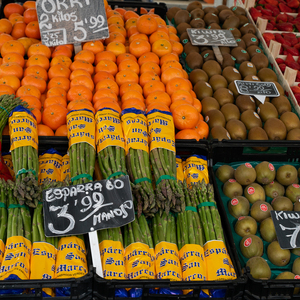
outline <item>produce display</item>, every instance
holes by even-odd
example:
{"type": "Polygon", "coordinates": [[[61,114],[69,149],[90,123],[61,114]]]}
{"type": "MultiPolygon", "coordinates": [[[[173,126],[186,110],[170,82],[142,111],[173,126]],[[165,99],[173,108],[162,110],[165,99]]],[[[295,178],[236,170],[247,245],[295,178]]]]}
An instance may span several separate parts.
{"type": "Polygon", "coordinates": [[[271,210],[282,211],[299,211],[300,188],[299,183],[299,163],[256,161],[249,163],[234,162],[229,164],[225,164],[217,163],[214,168],[220,195],[226,211],[241,264],[250,268],[251,275],[256,279],[296,279],[299,275],[299,248],[291,249],[281,249],[278,242],[273,221],[270,214],[271,210]]]}

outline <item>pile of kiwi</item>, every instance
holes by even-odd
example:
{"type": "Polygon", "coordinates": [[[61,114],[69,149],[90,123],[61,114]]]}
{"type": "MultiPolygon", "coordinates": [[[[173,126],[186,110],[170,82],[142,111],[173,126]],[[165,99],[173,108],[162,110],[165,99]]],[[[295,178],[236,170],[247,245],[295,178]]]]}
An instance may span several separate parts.
{"type": "MultiPolygon", "coordinates": [[[[207,7],[203,9],[200,2],[194,1],[189,4],[185,10],[173,6],[167,13],[167,17],[175,23],[180,39],[184,46],[183,56],[187,66],[190,71],[189,78],[193,85],[196,94],[202,105],[202,113],[210,128],[210,137],[219,140],[227,139],[242,140],[300,140],[300,122],[298,117],[292,110],[290,102],[285,96],[283,87],[277,82],[277,76],[273,70],[268,67],[270,62],[259,46],[259,42],[256,36],[256,29],[254,25],[248,23],[246,12],[243,8],[235,6],[230,8],[224,5],[216,7],[207,7]],[[238,47],[219,47],[223,58],[222,66],[216,59],[211,46],[194,46],[190,43],[186,28],[228,29],[232,31],[237,43],[238,47]],[[233,80],[262,81],[274,82],[280,94],[280,97],[270,98],[266,97],[264,105],[254,97],[239,94],[233,80]]],[[[261,147],[256,149],[263,151],[267,148],[261,147]]]]}

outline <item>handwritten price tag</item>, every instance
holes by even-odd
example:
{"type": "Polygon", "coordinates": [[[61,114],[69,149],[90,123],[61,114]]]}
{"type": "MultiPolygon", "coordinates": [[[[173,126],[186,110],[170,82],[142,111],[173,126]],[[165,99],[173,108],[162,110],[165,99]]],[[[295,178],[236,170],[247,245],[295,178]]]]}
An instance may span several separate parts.
{"type": "Polygon", "coordinates": [[[271,211],[271,216],[274,224],[277,237],[279,244],[282,249],[291,249],[300,247],[300,234],[299,236],[300,228],[300,213],[296,211],[271,211]]]}
{"type": "Polygon", "coordinates": [[[60,188],[48,189],[43,192],[44,221],[45,225],[45,234],[47,237],[56,236],[77,235],[95,231],[100,229],[121,227],[133,221],[135,217],[131,189],[128,176],[124,176],[117,179],[96,181],[89,183],[60,188]]]}
{"type": "Polygon", "coordinates": [[[66,0],[62,1],[58,0],[38,0],[36,5],[41,35],[42,43],[48,46],[54,46],[66,44],[77,44],[86,41],[102,39],[109,37],[108,27],[107,22],[104,4],[102,0],[97,1],[91,0],[83,0],[79,1],[75,0],[66,0]]]}

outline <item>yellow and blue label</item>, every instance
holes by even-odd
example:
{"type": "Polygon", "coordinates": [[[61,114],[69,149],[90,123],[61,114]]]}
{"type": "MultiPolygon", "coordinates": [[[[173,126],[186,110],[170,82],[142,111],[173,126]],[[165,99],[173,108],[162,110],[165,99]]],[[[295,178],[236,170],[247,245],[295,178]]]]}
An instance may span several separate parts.
{"type": "Polygon", "coordinates": [[[61,177],[61,181],[64,181],[65,180],[67,176],[69,176],[69,180],[71,179],[70,168],[70,158],[68,154],[67,154],[63,156],[62,160],[61,177]]]}
{"type": "Polygon", "coordinates": [[[180,156],[176,155],[176,173],[177,181],[179,181],[183,182],[185,178],[184,179],[183,165],[182,158],[181,160],[180,156]]]}

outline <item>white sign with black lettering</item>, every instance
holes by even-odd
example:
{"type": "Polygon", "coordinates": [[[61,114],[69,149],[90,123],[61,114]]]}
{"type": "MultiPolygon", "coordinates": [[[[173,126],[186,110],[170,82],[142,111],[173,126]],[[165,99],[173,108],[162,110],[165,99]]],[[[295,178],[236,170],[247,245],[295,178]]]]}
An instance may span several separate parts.
{"type": "Polygon", "coordinates": [[[282,249],[292,249],[300,247],[300,234],[299,236],[300,229],[300,212],[294,211],[271,211],[271,216],[274,224],[277,237],[279,244],[282,249]]]}
{"type": "Polygon", "coordinates": [[[36,5],[41,36],[42,43],[47,46],[54,46],[66,44],[80,44],[81,42],[102,39],[109,37],[108,26],[104,4],[103,0],[37,0],[36,5]]]}
{"type": "Polygon", "coordinates": [[[100,229],[121,227],[133,221],[135,218],[132,193],[128,176],[123,176],[117,179],[96,181],[88,183],[59,188],[53,188],[43,191],[43,198],[45,234],[48,237],[57,236],[78,235],[95,231],[100,229]]]}

